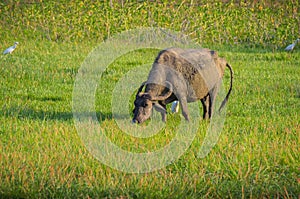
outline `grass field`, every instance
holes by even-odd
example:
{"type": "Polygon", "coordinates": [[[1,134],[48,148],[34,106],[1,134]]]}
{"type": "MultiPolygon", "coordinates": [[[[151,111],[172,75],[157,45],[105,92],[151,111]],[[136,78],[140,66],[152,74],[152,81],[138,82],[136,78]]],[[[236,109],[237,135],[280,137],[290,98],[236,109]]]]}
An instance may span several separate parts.
{"type": "MultiPolygon", "coordinates": [[[[299,146],[300,124],[300,58],[299,47],[293,54],[280,51],[271,52],[266,49],[252,48],[248,49],[240,46],[218,46],[212,47],[234,67],[234,83],[233,92],[228,104],[225,124],[217,144],[205,158],[199,159],[196,155],[203,140],[208,123],[202,121],[196,137],[191,146],[181,158],[165,168],[147,174],[129,174],[118,171],[102,164],[92,157],[81,141],[74,126],[72,107],[72,96],[74,80],[80,65],[91,50],[98,45],[94,42],[64,43],[60,44],[48,41],[38,42],[31,40],[23,42],[12,55],[0,56],[0,152],[0,198],[171,198],[298,198],[300,193],[300,153],[299,146]]],[[[100,92],[96,102],[97,115],[106,134],[116,143],[131,150],[157,149],[163,146],[173,138],[172,127],[179,119],[180,115],[171,115],[164,130],[152,138],[138,140],[123,135],[116,125],[111,113],[111,96],[102,97],[100,92]]],[[[150,62],[155,58],[157,50],[144,50],[133,53],[114,62],[104,75],[106,93],[110,93],[115,84],[130,68],[150,62]]],[[[228,83],[229,75],[227,70],[224,84],[228,83]]]]}

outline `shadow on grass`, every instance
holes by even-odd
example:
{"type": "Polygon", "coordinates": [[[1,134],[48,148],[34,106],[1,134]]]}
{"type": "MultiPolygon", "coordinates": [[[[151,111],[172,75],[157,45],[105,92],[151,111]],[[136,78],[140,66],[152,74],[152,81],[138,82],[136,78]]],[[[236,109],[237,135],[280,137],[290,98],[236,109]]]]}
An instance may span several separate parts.
{"type": "MultiPolygon", "coordinates": [[[[13,107],[7,108],[3,107],[0,111],[0,115],[7,117],[15,117],[19,119],[28,119],[45,121],[49,120],[66,121],[72,121],[74,118],[73,112],[61,112],[51,111],[35,110],[30,108],[22,107],[16,106],[18,107],[13,107]]],[[[112,114],[110,113],[96,112],[96,116],[99,122],[101,122],[108,119],[112,119],[112,114]]],[[[83,113],[83,116],[88,116],[94,114],[92,113],[83,113]]]]}

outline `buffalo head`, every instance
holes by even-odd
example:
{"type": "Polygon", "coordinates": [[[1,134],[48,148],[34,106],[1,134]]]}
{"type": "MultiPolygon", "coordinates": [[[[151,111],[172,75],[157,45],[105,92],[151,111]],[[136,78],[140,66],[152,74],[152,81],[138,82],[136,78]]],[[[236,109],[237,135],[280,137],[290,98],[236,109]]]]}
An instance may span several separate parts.
{"type": "MultiPolygon", "coordinates": [[[[146,82],[144,82],[140,87],[137,92],[135,101],[134,102],[133,118],[132,122],[135,123],[142,123],[148,119],[150,118],[152,111],[153,107],[155,110],[159,112],[165,117],[166,113],[166,108],[158,102],[161,102],[165,100],[172,95],[172,86],[170,82],[166,82],[166,88],[165,86],[163,90],[167,90],[167,92],[163,92],[160,94],[154,96],[153,92],[149,93],[150,92],[142,92],[144,86],[145,86],[146,82]]],[[[161,86],[157,85],[157,89],[161,86]]]]}

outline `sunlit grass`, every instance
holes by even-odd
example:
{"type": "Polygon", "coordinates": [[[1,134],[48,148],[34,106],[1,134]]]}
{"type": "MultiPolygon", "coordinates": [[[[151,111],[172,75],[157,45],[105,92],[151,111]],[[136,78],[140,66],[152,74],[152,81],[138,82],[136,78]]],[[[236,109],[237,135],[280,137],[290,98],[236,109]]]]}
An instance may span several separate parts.
{"type": "MultiPolygon", "coordinates": [[[[233,67],[235,72],[233,92],[228,103],[225,125],[217,144],[204,159],[196,157],[203,140],[208,123],[201,121],[198,133],[192,144],[185,154],[172,164],[155,172],[143,174],[128,174],[113,169],[98,162],[86,149],[79,137],[74,126],[72,110],[72,92],[74,79],[81,64],[88,53],[97,44],[85,43],[74,45],[70,43],[60,44],[45,42],[41,43],[36,47],[34,42],[28,42],[17,48],[13,55],[0,57],[0,90],[1,94],[0,109],[0,196],[4,198],[8,197],[45,198],[53,197],[112,198],[222,198],[226,197],[239,198],[283,197],[297,198],[299,194],[299,150],[300,74],[299,51],[289,54],[282,52],[269,52],[259,49],[242,49],[219,46],[219,54],[225,57],[233,67]]],[[[125,149],[139,152],[149,151],[161,148],[173,138],[174,127],[182,117],[179,115],[169,115],[166,128],[152,138],[140,139],[126,135],[119,129],[111,115],[111,96],[102,97],[98,92],[96,109],[98,118],[107,135],[111,140],[125,149]]],[[[106,92],[110,92],[120,77],[133,67],[154,59],[157,52],[144,50],[121,58],[112,64],[101,80],[106,82],[106,92]]],[[[228,85],[229,75],[226,72],[224,86],[228,85]]]]}

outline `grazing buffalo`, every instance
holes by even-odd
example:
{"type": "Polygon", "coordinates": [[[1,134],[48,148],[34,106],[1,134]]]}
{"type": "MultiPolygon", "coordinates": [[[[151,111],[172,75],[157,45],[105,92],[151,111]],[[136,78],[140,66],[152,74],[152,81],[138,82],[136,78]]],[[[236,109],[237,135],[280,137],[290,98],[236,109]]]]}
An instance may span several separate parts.
{"type": "Polygon", "coordinates": [[[229,90],[219,109],[219,112],[227,101],[232,89],[233,71],[231,66],[227,63],[225,59],[218,57],[217,52],[207,49],[190,49],[170,48],[160,51],[155,60],[149,73],[147,81],[143,83],[138,90],[134,104],[135,107],[133,111],[134,116],[132,122],[135,123],[141,123],[148,119],[151,115],[153,108],[161,113],[163,121],[166,121],[166,106],[167,104],[177,100],[179,101],[184,118],[189,122],[189,115],[187,103],[201,100],[204,109],[203,118],[207,119],[211,117],[213,112],[213,107],[224,73],[226,67],[229,67],[231,78],[229,90]]]}

